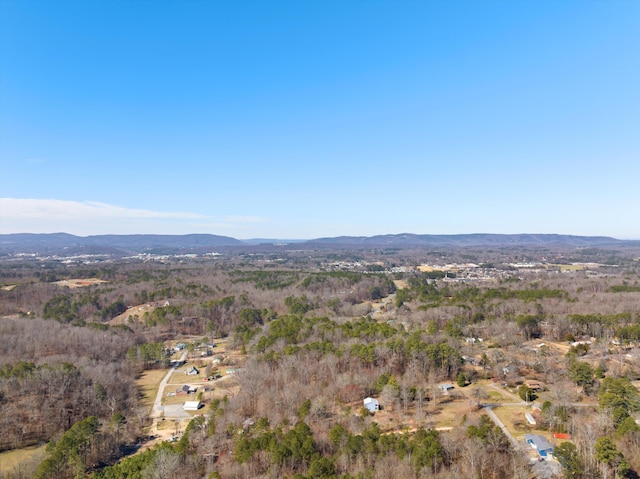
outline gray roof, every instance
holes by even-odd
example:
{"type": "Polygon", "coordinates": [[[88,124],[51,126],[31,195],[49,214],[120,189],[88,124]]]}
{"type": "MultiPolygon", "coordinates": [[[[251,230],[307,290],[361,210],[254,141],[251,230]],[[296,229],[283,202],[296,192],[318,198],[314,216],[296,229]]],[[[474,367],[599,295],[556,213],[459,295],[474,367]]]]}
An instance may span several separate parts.
{"type": "Polygon", "coordinates": [[[525,440],[528,442],[533,442],[533,443],[538,451],[553,450],[554,446],[544,437],[539,435],[533,434],[525,434],[525,440]]]}

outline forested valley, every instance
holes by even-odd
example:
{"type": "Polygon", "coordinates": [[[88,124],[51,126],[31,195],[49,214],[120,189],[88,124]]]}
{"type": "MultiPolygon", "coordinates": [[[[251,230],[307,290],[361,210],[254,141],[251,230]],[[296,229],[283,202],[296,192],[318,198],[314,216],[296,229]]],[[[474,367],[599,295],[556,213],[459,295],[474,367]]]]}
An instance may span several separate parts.
{"type": "Polygon", "coordinates": [[[490,249],[410,250],[399,249],[309,250],[185,257],[181,256],[106,261],[3,258],[0,270],[0,463],[16,451],[38,447],[38,454],[0,468],[0,478],[239,478],[552,478],[635,478],[640,472],[640,253],[637,248],[545,250],[497,248],[490,249]],[[170,419],[168,411],[185,403],[173,386],[142,387],[143,380],[173,372],[170,380],[198,385],[198,409],[170,419]],[[546,460],[526,443],[528,433],[547,438],[555,448],[546,460]],[[158,387],[164,411],[161,415],[152,405],[158,387]]]}

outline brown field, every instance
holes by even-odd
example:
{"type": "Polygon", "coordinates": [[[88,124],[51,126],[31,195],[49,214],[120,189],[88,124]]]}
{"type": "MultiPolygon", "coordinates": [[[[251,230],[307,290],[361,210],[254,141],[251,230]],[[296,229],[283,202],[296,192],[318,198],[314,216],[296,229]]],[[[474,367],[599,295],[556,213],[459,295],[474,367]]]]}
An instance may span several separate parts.
{"type": "Polygon", "coordinates": [[[86,279],[73,279],[57,281],[53,283],[62,286],[68,287],[72,289],[76,288],[92,286],[97,284],[106,283],[107,281],[96,278],[88,278],[86,279]]]}
{"type": "Polygon", "coordinates": [[[489,397],[485,399],[481,399],[481,402],[502,403],[508,403],[519,402],[520,398],[516,395],[490,380],[480,380],[476,385],[464,388],[465,393],[469,396],[473,396],[473,391],[474,387],[478,387],[489,397]]]}
{"type": "Polygon", "coordinates": [[[553,351],[554,348],[562,353],[563,355],[569,352],[571,346],[570,344],[566,342],[562,342],[544,341],[545,345],[551,349],[553,351]]]}
{"type": "Polygon", "coordinates": [[[421,272],[432,272],[437,270],[438,269],[431,266],[425,265],[419,265],[418,267],[417,265],[417,270],[421,272]]]}
{"type": "Polygon", "coordinates": [[[156,397],[159,385],[163,378],[167,374],[167,369],[156,369],[152,370],[145,370],[136,381],[136,383],[141,393],[141,405],[147,407],[152,407],[156,397]]]}
{"type": "MultiPolygon", "coordinates": [[[[463,396],[446,396],[438,398],[436,405],[425,401],[422,417],[418,416],[416,407],[412,406],[407,409],[406,415],[397,406],[384,408],[374,414],[374,420],[385,433],[397,433],[413,431],[421,427],[442,430],[449,430],[461,425],[464,418],[471,416],[476,413],[476,408],[473,402],[463,396]]],[[[353,403],[352,410],[359,408],[362,403],[353,403]]]]}
{"type": "Polygon", "coordinates": [[[111,325],[116,325],[125,324],[130,321],[129,317],[138,316],[139,320],[146,312],[150,313],[158,307],[158,303],[146,303],[146,304],[135,306],[128,309],[123,313],[107,322],[111,325]]]}
{"type": "Polygon", "coordinates": [[[485,392],[489,395],[488,396],[487,402],[494,403],[506,403],[513,402],[513,400],[500,393],[499,391],[493,390],[488,390],[485,392]]]}
{"type": "Polygon", "coordinates": [[[525,418],[525,413],[527,412],[531,413],[531,408],[523,407],[497,407],[493,410],[507,428],[516,439],[522,440],[525,434],[531,433],[541,435],[547,438],[550,442],[554,442],[551,433],[539,429],[534,425],[530,425],[525,418]]]}
{"type": "Polygon", "coordinates": [[[0,452],[0,474],[3,474],[21,470],[22,466],[31,463],[39,462],[44,458],[45,450],[45,445],[40,446],[35,446],[8,451],[0,452]]]}
{"type": "Polygon", "coordinates": [[[407,281],[403,280],[395,280],[393,281],[397,289],[405,289],[409,287],[407,281]]]}
{"type": "Polygon", "coordinates": [[[461,398],[447,402],[441,401],[438,406],[437,413],[429,427],[439,428],[454,427],[460,425],[465,415],[473,414],[476,410],[474,402],[466,398],[461,398]]]}

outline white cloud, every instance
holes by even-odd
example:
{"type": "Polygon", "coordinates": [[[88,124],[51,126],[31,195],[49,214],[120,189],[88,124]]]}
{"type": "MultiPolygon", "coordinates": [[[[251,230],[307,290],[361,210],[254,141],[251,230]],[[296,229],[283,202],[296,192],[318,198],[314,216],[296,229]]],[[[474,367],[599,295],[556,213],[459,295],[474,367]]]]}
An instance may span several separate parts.
{"type": "Polygon", "coordinates": [[[97,202],[83,202],[48,199],[32,199],[0,198],[0,217],[12,219],[33,219],[40,218],[46,220],[53,218],[67,220],[89,219],[94,220],[100,218],[145,218],[204,219],[208,216],[198,214],[182,212],[159,212],[147,210],[126,208],[97,202]]]}
{"type": "Polygon", "coordinates": [[[97,202],[87,201],[71,201],[51,199],[34,199],[0,198],[0,233],[41,233],[64,232],[79,235],[112,234],[174,234],[205,233],[229,235],[240,232],[249,234],[252,225],[267,222],[267,219],[255,216],[236,216],[232,215],[218,218],[193,212],[169,212],[130,208],[97,202]]]}

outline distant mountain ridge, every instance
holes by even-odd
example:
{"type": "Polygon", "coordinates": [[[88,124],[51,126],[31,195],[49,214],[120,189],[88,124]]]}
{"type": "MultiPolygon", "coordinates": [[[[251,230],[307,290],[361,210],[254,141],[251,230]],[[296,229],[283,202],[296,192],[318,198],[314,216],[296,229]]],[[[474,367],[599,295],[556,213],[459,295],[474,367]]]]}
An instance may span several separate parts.
{"type": "Polygon", "coordinates": [[[240,246],[245,243],[230,237],[206,234],[168,235],[135,234],[131,235],[99,235],[82,237],[65,233],[39,234],[21,233],[23,234],[0,234],[0,253],[39,253],[58,254],[63,253],[67,256],[73,254],[122,254],[147,252],[166,253],[174,253],[180,251],[198,250],[215,248],[223,246],[240,246]]]}
{"type": "Polygon", "coordinates": [[[293,240],[261,239],[239,240],[231,237],[207,234],[167,235],[140,234],[128,235],[99,235],[82,237],[65,233],[43,234],[0,234],[0,254],[54,254],[66,256],[96,254],[121,256],[129,254],[149,253],[164,254],[189,253],[203,253],[219,249],[253,248],[270,245],[287,246],[291,248],[357,248],[386,247],[409,248],[434,247],[502,247],[507,246],[540,247],[550,246],[587,247],[612,246],[629,244],[640,245],[639,241],[622,240],[601,236],[582,236],[551,234],[466,234],[446,235],[394,234],[370,236],[344,236],[306,240],[293,240]]]}
{"type": "Polygon", "coordinates": [[[551,234],[485,234],[481,233],[473,234],[440,235],[418,234],[404,233],[400,234],[379,235],[370,237],[352,237],[348,236],[310,240],[309,243],[326,244],[335,244],[370,246],[433,246],[540,246],[562,245],[567,246],[598,246],[624,244],[628,240],[621,240],[610,237],[598,236],[582,236],[551,234]]]}

